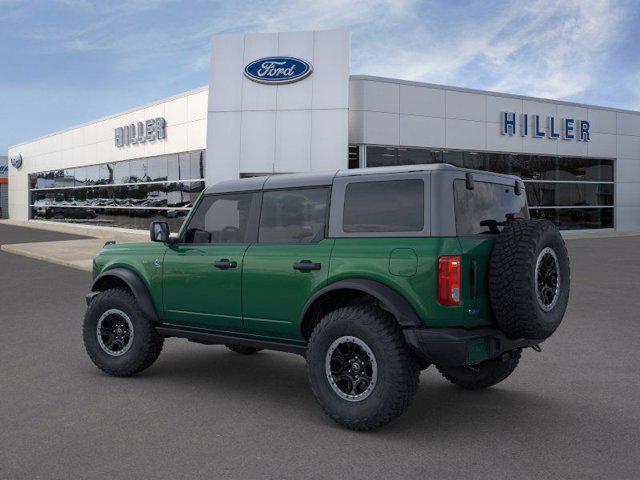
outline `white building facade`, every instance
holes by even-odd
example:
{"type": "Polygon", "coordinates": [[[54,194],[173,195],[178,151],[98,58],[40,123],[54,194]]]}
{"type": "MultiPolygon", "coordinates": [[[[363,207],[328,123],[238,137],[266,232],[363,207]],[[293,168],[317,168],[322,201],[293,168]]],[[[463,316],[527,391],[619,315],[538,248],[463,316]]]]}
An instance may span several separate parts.
{"type": "Polygon", "coordinates": [[[71,222],[146,229],[151,220],[164,219],[177,229],[204,185],[240,177],[269,174],[440,162],[519,175],[525,180],[531,216],[551,219],[563,229],[612,229],[620,231],[640,231],[640,112],[375,77],[349,75],[349,35],[344,30],[215,36],[213,40],[209,86],[11,147],[9,153],[9,216],[13,218],[71,222]]]}

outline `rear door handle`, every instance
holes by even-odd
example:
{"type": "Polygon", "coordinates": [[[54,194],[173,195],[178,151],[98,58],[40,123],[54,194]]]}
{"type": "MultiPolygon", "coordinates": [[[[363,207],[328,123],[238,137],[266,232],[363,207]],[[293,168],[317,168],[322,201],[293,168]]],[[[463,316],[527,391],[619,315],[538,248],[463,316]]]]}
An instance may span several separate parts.
{"type": "Polygon", "coordinates": [[[237,262],[233,261],[229,261],[228,259],[222,259],[214,262],[214,266],[215,268],[224,269],[236,268],[237,266],[237,262]]]}
{"type": "Polygon", "coordinates": [[[313,262],[307,261],[302,261],[293,264],[293,269],[302,271],[306,271],[319,270],[321,269],[321,265],[322,264],[313,262]]]}

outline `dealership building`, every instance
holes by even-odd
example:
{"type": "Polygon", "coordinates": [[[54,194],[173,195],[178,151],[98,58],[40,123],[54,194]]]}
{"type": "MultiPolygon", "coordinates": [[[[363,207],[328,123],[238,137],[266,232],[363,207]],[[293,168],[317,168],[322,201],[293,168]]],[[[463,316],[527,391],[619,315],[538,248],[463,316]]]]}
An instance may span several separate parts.
{"type": "Polygon", "coordinates": [[[9,217],[18,220],[56,221],[131,228],[147,228],[151,220],[164,219],[177,229],[204,186],[220,181],[258,175],[442,162],[471,168],[518,175],[525,180],[531,216],[550,219],[564,229],[607,229],[621,231],[640,231],[640,112],[364,75],[349,75],[350,49],[349,33],[342,30],[213,36],[208,86],[9,147],[9,217]]]}

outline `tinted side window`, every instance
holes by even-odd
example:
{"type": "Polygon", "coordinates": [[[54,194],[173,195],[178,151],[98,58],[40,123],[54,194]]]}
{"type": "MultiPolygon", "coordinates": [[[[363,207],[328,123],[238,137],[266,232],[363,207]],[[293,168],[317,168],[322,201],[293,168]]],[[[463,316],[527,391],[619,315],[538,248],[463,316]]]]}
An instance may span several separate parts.
{"type": "Polygon", "coordinates": [[[465,180],[454,180],[455,208],[457,235],[466,235],[498,233],[501,225],[506,219],[506,215],[510,213],[520,213],[525,219],[529,218],[526,200],[526,196],[523,191],[521,195],[515,195],[514,187],[498,184],[475,181],[473,190],[467,189],[465,180]]]}
{"type": "Polygon", "coordinates": [[[238,194],[230,194],[206,196],[198,206],[191,219],[185,234],[185,243],[212,243],[216,244],[233,243],[250,243],[255,241],[260,195],[256,193],[242,193],[238,194]]]}
{"type": "Polygon", "coordinates": [[[263,195],[262,211],[260,219],[259,242],[264,243],[312,243],[320,241],[324,237],[329,194],[329,188],[311,188],[307,189],[300,189],[273,191],[266,191],[263,195]]]}
{"type": "Polygon", "coordinates": [[[361,182],[351,183],[346,187],[343,220],[343,232],[418,232],[424,229],[424,182],[419,179],[361,182]]]}

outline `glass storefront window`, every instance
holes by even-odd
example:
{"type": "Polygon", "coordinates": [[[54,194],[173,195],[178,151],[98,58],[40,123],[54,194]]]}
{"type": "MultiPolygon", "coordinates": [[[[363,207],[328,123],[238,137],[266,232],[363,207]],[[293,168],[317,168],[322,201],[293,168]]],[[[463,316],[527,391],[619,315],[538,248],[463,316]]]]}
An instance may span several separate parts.
{"type": "Polygon", "coordinates": [[[167,180],[172,181],[176,181],[180,179],[180,171],[179,154],[167,155],[167,180]]]}
{"type": "Polygon", "coordinates": [[[367,167],[377,167],[398,165],[398,160],[397,149],[392,147],[367,147],[367,167]]]}
{"type": "Polygon", "coordinates": [[[205,173],[204,168],[205,162],[204,160],[205,152],[203,151],[190,152],[191,158],[191,179],[198,179],[205,178],[205,173]]]}
{"type": "Polygon", "coordinates": [[[179,159],[178,164],[179,169],[178,174],[178,179],[191,179],[191,157],[190,153],[184,153],[179,155],[179,159]]]}
{"type": "Polygon", "coordinates": [[[556,184],[543,182],[527,182],[525,185],[526,193],[529,206],[552,206],[556,205],[556,184]]]}
{"type": "Polygon", "coordinates": [[[204,152],[197,151],[184,154],[167,155],[36,173],[30,176],[32,218],[68,222],[146,229],[152,220],[163,220],[169,222],[172,230],[177,231],[195,201],[204,188],[203,180],[185,182],[179,180],[193,180],[204,179],[204,152]]]}
{"type": "Polygon", "coordinates": [[[442,163],[442,152],[438,150],[421,149],[411,148],[379,147],[367,147],[367,167],[374,167],[403,165],[414,165],[421,164],[442,163]]]}
{"type": "Polygon", "coordinates": [[[551,216],[552,220],[562,228],[613,228],[614,184],[614,160],[590,158],[507,153],[478,152],[375,146],[366,146],[366,166],[427,164],[441,161],[452,165],[480,170],[517,175],[525,181],[527,197],[531,215],[540,218],[551,216]],[[589,207],[612,207],[610,208],[587,208],[589,207]],[[542,209],[537,207],[551,207],[542,209]]]}
{"type": "Polygon", "coordinates": [[[130,165],[130,183],[146,182],[150,181],[148,175],[148,161],[145,159],[139,159],[135,160],[131,160],[130,165]]]}
{"type": "Polygon", "coordinates": [[[540,182],[526,182],[526,189],[529,206],[613,206],[614,202],[614,185],[605,183],[562,183],[540,182]]]}
{"type": "Polygon", "coordinates": [[[99,168],[96,164],[96,166],[92,166],[82,167],[85,171],[86,185],[88,186],[98,184],[99,180],[99,168]]]}
{"type": "Polygon", "coordinates": [[[577,181],[613,181],[613,160],[603,159],[575,158],[559,158],[558,163],[558,180],[577,181]]]}
{"type": "Polygon", "coordinates": [[[350,145],[348,151],[348,169],[360,168],[360,150],[358,146],[350,145]]]}
{"type": "Polygon", "coordinates": [[[488,170],[488,160],[487,155],[483,153],[471,152],[463,152],[463,167],[468,168],[482,170],[488,170]]]}
{"type": "Polygon", "coordinates": [[[613,191],[614,184],[582,183],[560,183],[556,185],[556,205],[565,206],[613,206],[614,202],[613,191]]]}
{"type": "Polygon", "coordinates": [[[150,159],[148,163],[148,168],[147,177],[149,182],[153,182],[168,181],[168,156],[161,156],[156,158],[150,159]]]}
{"type": "Polygon", "coordinates": [[[456,166],[460,167],[464,167],[464,157],[463,152],[457,151],[446,151],[446,150],[442,152],[442,159],[443,163],[445,163],[456,166]]]}
{"type": "Polygon", "coordinates": [[[112,170],[111,166],[107,164],[101,164],[97,166],[98,172],[97,179],[94,185],[104,185],[108,184],[113,183],[112,170]]]}
{"type": "Polygon", "coordinates": [[[86,167],[79,167],[75,168],[75,180],[74,185],[77,187],[82,187],[86,186],[87,182],[87,178],[86,177],[87,171],[86,167]]]}
{"type": "Polygon", "coordinates": [[[64,177],[64,170],[57,170],[53,172],[54,186],[58,187],[62,187],[65,186],[64,177]]]}
{"type": "Polygon", "coordinates": [[[130,161],[122,161],[120,162],[116,162],[111,165],[112,176],[114,184],[127,183],[130,181],[131,174],[130,171],[130,161]]]}
{"type": "Polygon", "coordinates": [[[530,214],[532,218],[543,218],[549,220],[558,226],[561,230],[574,229],[590,229],[613,228],[613,218],[614,210],[611,206],[610,208],[574,208],[566,209],[560,208],[540,209],[530,208],[530,214]]]}
{"type": "Polygon", "coordinates": [[[520,177],[525,180],[557,180],[557,157],[549,156],[527,155],[513,155],[511,167],[512,174],[520,177]]]}
{"type": "Polygon", "coordinates": [[[398,148],[396,163],[398,165],[411,165],[422,164],[441,163],[442,159],[441,152],[422,149],[398,148]]]}
{"type": "Polygon", "coordinates": [[[512,167],[513,159],[514,155],[508,154],[488,153],[485,154],[486,158],[485,166],[488,171],[499,173],[510,174],[512,173],[512,167]]]}

